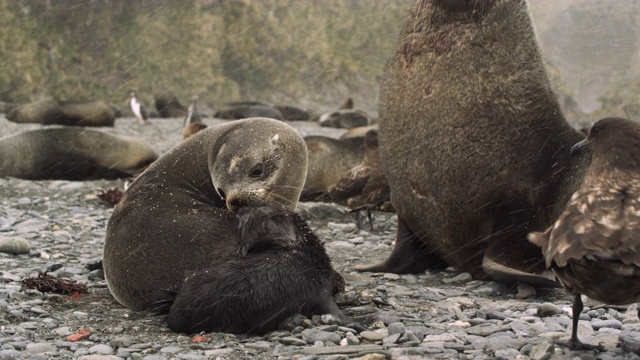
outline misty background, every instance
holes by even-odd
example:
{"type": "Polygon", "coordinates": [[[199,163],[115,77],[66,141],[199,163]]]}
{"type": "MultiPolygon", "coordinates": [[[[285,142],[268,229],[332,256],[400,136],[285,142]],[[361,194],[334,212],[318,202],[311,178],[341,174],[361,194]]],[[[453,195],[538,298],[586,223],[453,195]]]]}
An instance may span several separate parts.
{"type": "MultiPolygon", "coordinates": [[[[0,101],[18,103],[51,97],[60,100],[104,99],[115,104],[125,104],[130,90],[136,90],[145,103],[153,104],[153,94],[171,89],[184,104],[194,95],[199,95],[202,108],[214,109],[227,101],[252,100],[293,105],[317,111],[334,108],[351,96],[358,107],[377,113],[378,87],[384,64],[393,47],[397,31],[414,1],[374,0],[285,1],[281,0],[200,0],[180,1],[158,0],[130,1],[95,0],[29,1],[0,1],[0,22],[4,25],[0,37],[0,101]]],[[[605,116],[618,115],[637,119],[640,115],[640,31],[638,27],[640,2],[633,0],[532,0],[530,6],[549,72],[568,120],[577,125],[584,125],[605,116]]]]}

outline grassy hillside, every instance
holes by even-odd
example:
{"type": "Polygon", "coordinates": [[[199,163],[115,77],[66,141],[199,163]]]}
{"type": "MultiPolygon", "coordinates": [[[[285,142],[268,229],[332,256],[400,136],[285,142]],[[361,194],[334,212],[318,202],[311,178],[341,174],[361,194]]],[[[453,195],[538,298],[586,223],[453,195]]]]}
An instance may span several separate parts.
{"type": "MultiPolygon", "coordinates": [[[[367,0],[288,1],[284,0],[143,0],[139,1],[73,0],[58,1],[24,0],[20,1],[0,1],[0,22],[4,25],[0,35],[0,101],[21,102],[47,97],[65,100],[102,98],[115,103],[125,103],[129,89],[135,89],[146,104],[152,104],[152,93],[170,89],[185,103],[194,95],[199,95],[202,104],[214,107],[229,100],[254,99],[269,102],[282,102],[314,109],[331,108],[352,95],[358,107],[377,111],[378,86],[385,60],[390,53],[399,27],[413,1],[367,0]]],[[[603,106],[596,114],[620,114],[623,108],[640,110],[640,79],[638,9],[633,0],[606,1],[602,0],[534,0],[530,4],[544,53],[550,64],[551,75],[570,118],[583,118],[582,111],[591,112],[603,106]]]]}
{"type": "Polygon", "coordinates": [[[377,99],[377,86],[384,62],[395,40],[395,33],[411,2],[351,0],[285,2],[280,0],[243,0],[227,1],[205,0],[177,1],[86,1],[82,0],[46,1],[0,1],[0,21],[4,24],[0,39],[0,100],[20,102],[47,96],[62,99],[104,98],[117,103],[125,100],[129,89],[136,89],[147,103],[151,102],[153,90],[171,89],[185,102],[193,95],[199,95],[203,103],[214,106],[225,101],[249,98],[267,101],[280,101],[303,105],[318,104],[337,105],[347,96],[354,96],[357,103],[375,111],[377,99]]]}

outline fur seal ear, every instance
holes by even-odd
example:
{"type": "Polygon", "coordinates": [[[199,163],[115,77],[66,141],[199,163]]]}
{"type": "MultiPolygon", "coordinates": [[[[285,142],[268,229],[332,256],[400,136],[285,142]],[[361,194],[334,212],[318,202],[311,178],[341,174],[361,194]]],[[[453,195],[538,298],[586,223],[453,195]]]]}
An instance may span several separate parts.
{"type": "Polygon", "coordinates": [[[277,147],[279,138],[279,134],[275,134],[271,139],[271,143],[273,147],[277,147]]]}

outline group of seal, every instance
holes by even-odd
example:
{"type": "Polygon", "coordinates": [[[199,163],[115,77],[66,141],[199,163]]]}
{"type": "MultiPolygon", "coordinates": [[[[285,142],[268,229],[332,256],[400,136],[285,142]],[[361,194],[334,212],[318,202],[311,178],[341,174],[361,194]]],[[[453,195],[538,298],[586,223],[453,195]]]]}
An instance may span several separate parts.
{"type": "Polygon", "coordinates": [[[87,180],[104,178],[109,179],[129,177],[158,158],[157,153],[143,140],[138,138],[114,135],[94,130],[72,127],[66,128],[50,128],[28,131],[0,139],[0,177],[8,176],[32,180],[59,179],[68,180],[87,180]]]}
{"type": "MultiPolygon", "coordinates": [[[[324,256],[308,258],[304,252],[283,266],[258,267],[252,259],[266,258],[274,248],[297,249],[297,241],[307,242],[307,234],[294,216],[285,212],[256,214],[257,220],[265,216],[265,231],[275,234],[243,234],[239,221],[234,212],[243,207],[267,205],[290,210],[295,209],[305,179],[307,164],[307,151],[302,137],[290,126],[280,121],[264,118],[252,118],[209,127],[184,140],[161,157],[133,182],[115,209],[107,227],[104,251],[104,273],[111,293],[123,305],[134,310],[142,310],[167,300],[167,292],[176,292],[176,301],[169,318],[170,324],[181,332],[212,327],[224,331],[258,331],[271,327],[272,323],[255,312],[259,309],[271,309],[279,302],[287,305],[279,316],[291,315],[291,311],[303,308],[309,299],[303,293],[308,292],[317,299],[309,305],[318,311],[336,310],[325,291],[328,283],[333,288],[338,279],[334,276],[327,282],[324,256]],[[314,286],[292,276],[300,276],[300,268],[317,269],[320,282],[314,286]],[[181,319],[203,319],[208,325],[187,324],[181,319]],[[220,296],[243,297],[243,301],[224,300],[220,296]],[[234,318],[242,319],[237,326],[224,321],[234,318]],[[207,320],[203,313],[211,311],[213,317],[207,320]],[[222,301],[203,305],[210,298],[222,301]],[[217,319],[223,321],[220,325],[208,323],[217,319]],[[258,293],[259,299],[245,298],[258,293]],[[281,221],[283,226],[278,231],[276,224],[281,221]],[[275,289],[288,289],[285,294],[275,289]],[[250,281],[254,278],[270,280],[250,281]],[[242,309],[239,304],[252,307],[242,309]],[[238,280],[248,276],[250,280],[238,280]]],[[[319,254],[314,246],[308,250],[319,254]]]]}
{"type": "Polygon", "coordinates": [[[504,282],[522,281],[543,285],[556,285],[545,266],[540,250],[526,240],[528,232],[545,229],[558,215],[582,179],[586,166],[584,159],[570,158],[569,148],[584,137],[564,120],[544,67],[526,2],[513,0],[498,1],[490,0],[466,1],[422,0],[416,2],[401,30],[393,53],[385,66],[380,95],[380,152],[391,190],[391,201],[398,214],[398,230],[394,250],[383,263],[357,267],[361,270],[402,273],[419,272],[436,267],[451,266],[478,279],[489,277],[504,282]]]}
{"type": "Polygon", "coordinates": [[[108,104],[101,100],[87,101],[67,101],[42,100],[19,105],[12,108],[6,115],[7,120],[18,123],[38,123],[46,125],[55,124],[73,126],[113,126],[115,121],[116,115],[113,108],[108,104]]]}
{"type": "Polygon", "coordinates": [[[555,275],[574,297],[572,334],[569,343],[571,349],[602,349],[579,341],[577,334],[579,317],[583,307],[581,294],[608,304],[623,305],[640,301],[640,124],[620,118],[605,118],[595,123],[586,139],[573,146],[572,153],[577,155],[588,149],[591,155],[591,162],[581,187],[574,194],[557,221],[544,232],[529,233],[529,240],[542,248],[547,268],[552,269],[555,275]]]}

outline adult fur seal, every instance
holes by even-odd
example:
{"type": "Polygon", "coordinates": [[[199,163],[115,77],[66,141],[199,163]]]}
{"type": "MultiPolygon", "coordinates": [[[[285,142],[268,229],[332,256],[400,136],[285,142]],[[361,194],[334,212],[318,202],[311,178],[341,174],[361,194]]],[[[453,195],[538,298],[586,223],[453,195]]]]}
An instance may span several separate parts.
{"type": "Polygon", "coordinates": [[[94,130],[78,128],[51,128],[34,130],[25,132],[0,139],[0,177],[7,176],[33,180],[57,179],[72,180],[85,180],[106,178],[110,179],[128,177],[157,159],[158,155],[144,140],[137,138],[113,135],[94,130]]]}
{"type": "Polygon", "coordinates": [[[18,123],[38,123],[46,125],[54,124],[74,126],[113,126],[116,118],[114,111],[110,105],[105,102],[100,100],[90,101],[64,101],[42,100],[16,106],[8,112],[6,116],[7,120],[18,123]]]}
{"type": "Polygon", "coordinates": [[[237,260],[239,239],[238,222],[233,212],[242,206],[268,204],[289,209],[295,209],[305,179],[307,163],[307,150],[302,137],[290,126],[277,120],[262,118],[252,118],[210,127],[195,134],[168,151],[133,182],[116,208],[108,224],[104,250],[104,272],[110,291],[121,304],[133,310],[142,310],[161,300],[165,300],[166,290],[180,292],[186,277],[231,260],[237,260]]]}
{"type": "Polygon", "coordinates": [[[570,158],[569,148],[584,137],[565,121],[545,71],[526,2],[518,0],[423,0],[416,2],[402,28],[394,51],[385,68],[380,97],[380,155],[390,183],[392,203],[399,217],[396,245],[387,260],[379,264],[357,267],[361,270],[409,273],[446,265],[471,273],[475,279],[489,277],[505,282],[524,281],[535,284],[550,285],[540,250],[526,240],[527,233],[544,229],[556,218],[571,195],[578,187],[586,169],[585,160],[570,158]]]}
{"type": "Polygon", "coordinates": [[[203,331],[222,331],[234,333],[263,333],[276,329],[281,320],[297,312],[307,316],[330,313],[342,319],[347,319],[333,299],[334,270],[324,247],[302,218],[292,211],[272,206],[256,207],[242,207],[237,211],[239,237],[236,246],[240,255],[235,259],[209,267],[187,278],[170,308],[167,323],[172,330],[187,333],[203,331]]]}

